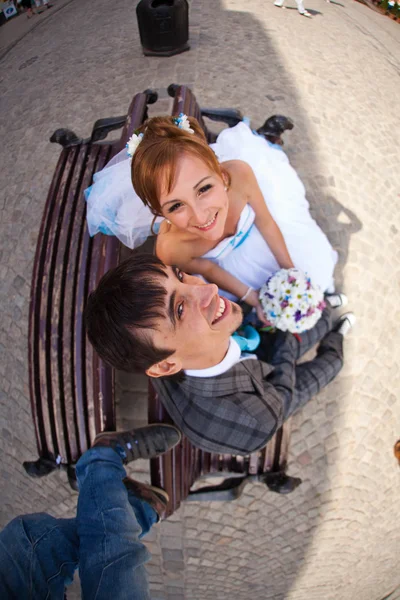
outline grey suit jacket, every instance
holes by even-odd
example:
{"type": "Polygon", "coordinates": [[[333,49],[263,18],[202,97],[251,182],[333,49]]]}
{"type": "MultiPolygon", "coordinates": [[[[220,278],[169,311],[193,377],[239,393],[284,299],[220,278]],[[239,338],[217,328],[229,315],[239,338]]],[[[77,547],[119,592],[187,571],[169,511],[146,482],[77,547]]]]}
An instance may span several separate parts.
{"type": "Polygon", "coordinates": [[[190,440],[194,445],[209,452],[245,455],[264,447],[283,421],[283,396],[276,387],[268,382],[268,377],[274,368],[261,360],[248,359],[237,364],[223,374],[209,378],[186,377],[183,381],[178,382],[168,379],[152,379],[152,384],[174,422],[190,440]]]}
{"type": "Polygon", "coordinates": [[[152,383],[169,414],[176,424],[195,446],[210,452],[245,455],[258,450],[265,446],[269,440],[288,417],[305,404],[337,375],[343,363],[342,335],[331,330],[332,309],[328,306],[315,327],[303,333],[298,340],[293,335],[278,331],[273,335],[261,332],[261,342],[256,352],[258,359],[243,360],[224,373],[210,378],[187,377],[179,382],[169,379],[153,379],[152,383]],[[296,366],[296,361],[320,341],[316,357],[310,361],[296,366]]]}

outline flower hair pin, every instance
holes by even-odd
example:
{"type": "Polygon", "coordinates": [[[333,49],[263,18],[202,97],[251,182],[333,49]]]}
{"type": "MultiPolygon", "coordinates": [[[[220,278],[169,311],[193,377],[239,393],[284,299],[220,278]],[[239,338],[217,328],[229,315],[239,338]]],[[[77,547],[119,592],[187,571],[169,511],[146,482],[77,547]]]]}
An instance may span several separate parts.
{"type": "MultiPolygon", "coordinates": [[[[142,140],[144,135],[143,133],[139,133],[139,134],[135,132],[128,141],[126,145],[127,155],[132,158],[138,146],[142,140]]],[[[188,118],[184,113],[180,113],[178,117],[173,117],[173,123],[183,130],[190,133],[194,133],[194,130],[190,126],[188,118]]]]}
{"type": "Polygon", "coordinates": [[[132,158],[139,144],[142,140],[143,136],[143,133],[134,133],[128,141],[126,145],[127,153],[130,158],[132,158]]]}
{"type": "Polygon", "coordinates": [[[190,133],[194,133],[194,131],[190,126],[190,124],[188,118],[184,113],[180,113],[178,117],[173,118],[174,123],[181,129],[190,133]]]}

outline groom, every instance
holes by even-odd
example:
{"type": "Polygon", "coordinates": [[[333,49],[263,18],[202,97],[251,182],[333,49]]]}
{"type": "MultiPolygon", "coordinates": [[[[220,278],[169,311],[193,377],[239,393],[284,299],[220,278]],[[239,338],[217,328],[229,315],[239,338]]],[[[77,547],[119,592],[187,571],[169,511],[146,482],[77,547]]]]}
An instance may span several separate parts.
{"type": "MultiPolygon", "coordinates": [[[[242,354],[237,342],[230,336],[242,323],[242,311],[239,305],[219,296],[217,286],[182,272],[177,267],[167,267],[155,256],[148,254],[136,254],[105,274],[97,288],[89,297],[86,310],[86,325],[89,339],[102,359],[117,369],[145,373],[152,378],[152,383],[173,420],[194,445],[210,452],[245,455],[263,448],[288,417],[305,404],[337,375],[343,364],[342,340],[354,322],[354,315],[347,313],[332,328],[332,308],[329,303],[317,325],[297,338],[289,333],[262,334],[260,345],[254,354],[242,354]],[[297,360],[319,342],[315,359],[298,365],[297,360]]],[[[344,296],[334,296],[336,301],[344,296]]]]}

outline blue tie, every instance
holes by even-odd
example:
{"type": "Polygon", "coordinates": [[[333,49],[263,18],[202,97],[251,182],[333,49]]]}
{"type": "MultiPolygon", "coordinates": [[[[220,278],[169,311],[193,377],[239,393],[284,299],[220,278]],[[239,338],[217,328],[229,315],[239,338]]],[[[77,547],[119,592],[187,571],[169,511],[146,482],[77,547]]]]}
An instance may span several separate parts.
{"type": "Polygon", "coordinates": [[[240,334],[235,332],[232,336],[239,345],[242,352],[253,352],[258,346],[260,342],[260,336],[258,332],[254,327],[250,325],[246,325],[245,327],[240,329],[240,334]]]}

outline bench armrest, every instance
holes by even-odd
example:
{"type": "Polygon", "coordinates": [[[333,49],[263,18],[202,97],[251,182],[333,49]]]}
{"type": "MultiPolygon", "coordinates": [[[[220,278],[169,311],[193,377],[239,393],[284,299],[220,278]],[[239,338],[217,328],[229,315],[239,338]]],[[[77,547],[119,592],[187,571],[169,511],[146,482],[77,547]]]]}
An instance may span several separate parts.
{"type": "Polygon", "coordinates": [[[221,109],[205,108],[201,108],[201,115],[208,118],[213,121],[222,122],[226,123],[229,127],[233,127],[243,120],[243,115],[239,110],[233,109],[221,109]]]}
{"type": "Polygon", "coordinates": [[[95,122],[92,131],[90,141],[93,143],[102,140],[106,138],[109,132],[120,128],[124,126],[128,115],[123,115],[123,116],[107,118],[100,119],[95,122]]]}

